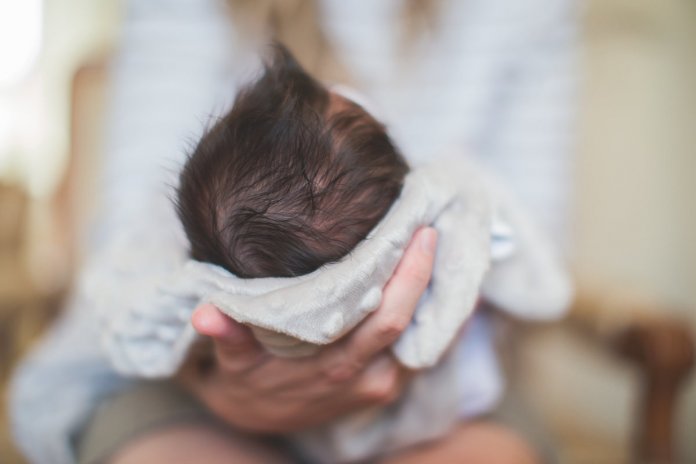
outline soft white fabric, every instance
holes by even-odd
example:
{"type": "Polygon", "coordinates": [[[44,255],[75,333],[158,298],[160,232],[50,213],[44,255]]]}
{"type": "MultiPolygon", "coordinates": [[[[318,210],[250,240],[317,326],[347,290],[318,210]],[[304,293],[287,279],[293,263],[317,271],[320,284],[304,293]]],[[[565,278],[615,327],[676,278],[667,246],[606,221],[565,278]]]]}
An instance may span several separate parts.
{"type": "MultiPolygon", "coordinates": [[[[100,212],[98,228],[92,230],[85,268],[63,318],[17,370],[11,386],[10,413],[13,431],[19,446],[32,463],[67,464],[73,462],[74,437],[94,406],[108,393],[128,387],[130,381],[114,371],[105,355],[95,348],[107,327],[99,323],[96,307],[111,318],[136,304],[143,287],[155,285],[169,276],[175,249],[185,257],[186,244],[168,198],[171,185],[190,145],[211,117],[222,112],[235,94],[234,76],[249,77],[245,50],[220,7],[221,0],[129,0],[112,81],[107,130],[110,135],[104,150],[105,174],[99,181],[100,212]],[[87,297],[85,283],[99,274],[99,280],[110,283],[112,299],[87,297]]],[[[554,241],[563,241],[563,223],[570,184],[572,117],[575,112],[575,56],[577,21],[574,0],[462,0],[441,2],[437,30],[406,56],[398,46],[398,0],[320,0],[324,29],[341,60],[355,75],[354,85],[384,109],[383,117],[398,146],[410,148],[409,162],[414,165],[436,160],[442,146],[469,147],[469,152],[503,179],[552,233],[554,241]]],[[[494,404],[485,392],[494,376],[489,362],[460,372],[462,404],[479,406],[479,413],[494,404]]],[[[467,344],[472,357],[482,350],[492,355],[485,332],[467,344]]],[[[186,317],[187,308],[180,308],[171,317],[186,317]]],[[[464,333],[461,345],[475,332],[464,333]]]]}

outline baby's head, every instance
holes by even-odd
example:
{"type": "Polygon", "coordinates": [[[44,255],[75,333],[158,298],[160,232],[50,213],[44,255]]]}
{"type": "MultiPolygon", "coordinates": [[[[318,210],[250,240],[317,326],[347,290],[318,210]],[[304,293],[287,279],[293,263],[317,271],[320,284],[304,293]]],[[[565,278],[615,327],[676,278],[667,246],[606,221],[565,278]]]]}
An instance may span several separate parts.
{"type": "Polygon", "coordinates": [[[286,277],[307,274],[327,263],[339,260],[353,249],[384,216],[399,195],[408,167],[381,124],[357,104],[328,90],[304,71],[285,48],[278,46],[273,59],[259,79],[240,91],[232,109],[203,136],[182,170],[177,196],[178,212],[191,245],[191,258],[221,266],[240,277],[286,277]]]}

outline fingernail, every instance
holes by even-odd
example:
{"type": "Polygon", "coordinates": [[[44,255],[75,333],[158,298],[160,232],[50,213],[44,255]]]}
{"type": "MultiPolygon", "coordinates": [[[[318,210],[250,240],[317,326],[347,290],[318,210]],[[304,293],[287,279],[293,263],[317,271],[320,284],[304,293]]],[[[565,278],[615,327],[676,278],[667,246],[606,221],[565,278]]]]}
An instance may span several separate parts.
{"type": "Polygon", "coordinates": [[[435,253],[437,236],[437,233],[435,229],[431,227],[428,227],[423,230],[421,234],[420,241],[421,249],[427,253],[431,255],[435,253]]]}

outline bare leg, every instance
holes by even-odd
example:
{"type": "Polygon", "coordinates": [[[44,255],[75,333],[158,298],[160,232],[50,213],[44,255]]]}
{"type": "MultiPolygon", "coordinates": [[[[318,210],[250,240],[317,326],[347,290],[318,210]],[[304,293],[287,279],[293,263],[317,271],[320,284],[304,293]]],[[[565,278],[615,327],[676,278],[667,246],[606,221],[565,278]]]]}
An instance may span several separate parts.
{"type": "Polygon", "coordinates": [[[204,424],[183,424],[160,429],[144,435],[130,443],[110,460],[108,464],[151,464],[156,463],[179,464],[230,464],[283,464],[292,462],[265,440],[242,436],[230,436],[220,429],[204,424]]]}
{"type": "Polygon", "coordinates": [[[442,440],[429,444],[412,448],[382,460],[379,464],[405,464],[448,463],[487,464],[539,464],[541,460],[529,444],[511,430],[503,426],[484,421],[464,423],[442,440]]]}

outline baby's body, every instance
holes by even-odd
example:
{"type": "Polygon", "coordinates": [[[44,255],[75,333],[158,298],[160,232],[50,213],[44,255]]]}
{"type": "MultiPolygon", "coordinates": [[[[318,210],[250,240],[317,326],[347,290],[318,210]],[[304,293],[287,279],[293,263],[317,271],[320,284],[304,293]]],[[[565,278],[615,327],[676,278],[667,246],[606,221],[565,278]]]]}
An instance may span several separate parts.
{"type": "MultiPolygon", "coordinates": [[[[381,290],[415,226],[433,223],[454,238],[444,237],[439,284],[431,289],[429,303],[442,307],[435,310],[423,303],[411,328],[395,347],[396,357],[410,367],[423,368],[403,397],[392,406],[364,412],[295,437],[300,448],[321,461],[338,462],[362,459],[442,435],[454,422],[490,410],[503,389],[486,314],[471,314],[484,276],[495,256],[489,249],[497,244],[491,235],[493,202],[488,200],[487,188],[467,169],[454,165],[413,174],[379,122],[352,100],[330,91],[306,74],[285,49],[280,48],[260,79],[241,91],[232,109],[205,134],[181,172],[177,200],[179,215],[189,240],[192,259],[225,268],[207,275],[204,293],[228,315],[251,326],[261,343],[278,355],[308,355],[316,346],[339,338],[378,305],[381,290]],[[468,216],[457,213],[462,207],[473,210],[468,216]]],[[[505,288],[505,272],[492,277],[505,288]]]]}

